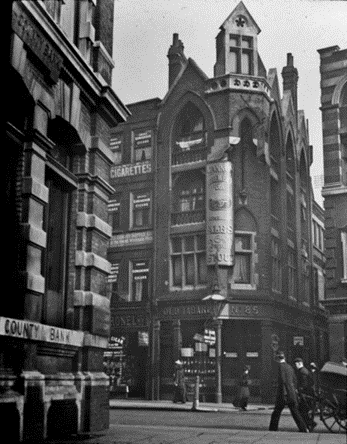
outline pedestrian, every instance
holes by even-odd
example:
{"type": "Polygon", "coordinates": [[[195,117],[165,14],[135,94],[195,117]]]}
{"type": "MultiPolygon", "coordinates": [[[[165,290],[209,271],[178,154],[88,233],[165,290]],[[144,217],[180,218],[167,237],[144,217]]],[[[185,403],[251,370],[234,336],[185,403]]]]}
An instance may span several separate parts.
{"type": "Polygon", "coordinates": [[[286,361],[284,352],[281,351],[276,353],[276,359],[278,363],[278,376],[277,378],[278,384],[275,405],[273,413],[272,412],[269,428],[270,431],[277,431],[280,417],[285,406],[287,405],[295,422],[297,425],[300,432],[308,433],[309,431],[298,409],[298,402],[296,390],[296,385],[297,383],[294,369],[286,361]]]}
{"type": "Polygon", "coordinates": [[[313,385],[314,395],[317,396],[319,395],[319,374],[317,365],[313,362],[312,361],[309,365],[309,369],[311,373],[313,382],[313,385]]]}
{"type": "Polygon", "coordinates": [[[180,403],[185,403],[187,399],[186,381],[185,374],[183,366],[183,363],[179,360],[175,361],[174,385],[174,395],[173,402],[175,403],[182,402],[180,403]]]}
{"type": "Polygon", "coordinates": [[[250,380],[249,375],[250,367],[249,365],[245,365],[239,382],[240,388],[239,405],[242,411],[247,411],[248,401],[250,394],[250,388],[249,390],[250,380]]]}
{"type": "Polygon", "coordinates": [[[294,361],[297,371],[297,378],[298,384],[297,384],[299,407],[299,411],[307,426],[311,432],[317,424],[309,413],[312,409],[313,404],[315,395],[314,390],[314,383],[313,378],[311,373],[304,365],[302,358],[298,357],[294,361]]]}

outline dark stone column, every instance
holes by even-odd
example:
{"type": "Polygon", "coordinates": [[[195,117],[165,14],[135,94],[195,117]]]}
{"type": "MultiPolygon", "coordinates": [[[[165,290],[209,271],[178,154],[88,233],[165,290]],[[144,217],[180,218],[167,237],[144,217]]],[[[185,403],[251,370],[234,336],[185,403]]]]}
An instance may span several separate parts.
{"type": "Polygon", "coordinates": [[[271,403],[274,401],[273,386],[273,377],[272,364],[273,356],[275,345],[273,342],[271,337],[273,333],[272,322],[268,320],[261,321],[262,350],[262,365],[261,372],[260,385],[261,401],[264,403],[271,403]]]}
{"type": "Polygon", "coordinates": [[[216,350],[215,365],[216,363],[215,371],[216,383],[215,402],[217,403],[221,403],[222,401],[222,386],[221,365],[221,361],[222,349],[221,351],[222,343],[221,333],[222,331],[222,324],[223,320],[218,319],[214,321],[214,326],[216,333],[216,350]]]}
{"type": "Polygon", "coordinates": [[[173,322],[173,327],[174,333],[173,331],[174,339],[174,351],[173,355],[175,361],[179,359],[180,359],[180,353],[182,341],[181,330],[181,323],[179,319],[174,321],[173,322]]]}

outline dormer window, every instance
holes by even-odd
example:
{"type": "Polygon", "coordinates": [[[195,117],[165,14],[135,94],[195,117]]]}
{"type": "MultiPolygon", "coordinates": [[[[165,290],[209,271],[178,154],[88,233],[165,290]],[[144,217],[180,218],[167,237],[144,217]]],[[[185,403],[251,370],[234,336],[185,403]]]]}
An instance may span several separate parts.
{"type": "Polygon", "coordinates": [[[253,38],[248,36],[244,36],[240,35],[230,34],[229,38],[230,46],[230,50],[231,72],[241,74],[253,74],[253,38]]]}

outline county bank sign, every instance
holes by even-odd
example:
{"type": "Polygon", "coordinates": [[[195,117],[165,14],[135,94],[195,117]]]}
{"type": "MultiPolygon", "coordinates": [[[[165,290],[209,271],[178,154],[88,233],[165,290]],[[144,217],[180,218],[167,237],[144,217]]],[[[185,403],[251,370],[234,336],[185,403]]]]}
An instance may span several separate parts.
{"type": "Polygon", "coordinates": [[[42,324],[29,321],[30,320],[21,320],[3,317],[0,317],[0,336],[6,336],[32,340],[56,343],[80,347],[83,345],[84,337],[84,333],[80,331],[76,331],[42,324]]]}

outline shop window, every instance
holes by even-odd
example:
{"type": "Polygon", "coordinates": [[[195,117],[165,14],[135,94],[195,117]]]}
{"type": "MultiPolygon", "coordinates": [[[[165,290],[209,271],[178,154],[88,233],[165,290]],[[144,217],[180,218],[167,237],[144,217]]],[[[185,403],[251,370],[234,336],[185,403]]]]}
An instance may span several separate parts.
{"type": "Polygon", "coordinates": [[[111,137],[110,142],[110,148],[113,154],[113,163],[114,165],[118,165],[122,164],[122,160],[123,140],[123,136],[121,135],[115,135],[111,137]]]}
{"type": "Polygon", "coordinates": [[[346,283],[347,283],[347,232],[345,231],[343,232],[341,232],[341,236],[342,256],[342,263],[343,261],[342,268],[343,274],[342,281],[346,283]]]}
{"type": "Polygon", "coordinates": [[[230,50],[230,65],[232,73],[245,74],[253,74],[253,41],[252,37],[247,36],[237,35],[230,34],[229,38],[230,50]]]}
{"type": "Polygon", "coordinates": [[[296,278],[297,280],[296,273],[296,254],[294,249],[288,246],[288,257],[287,255],[288,263],[288,297],[291,299],[295,299],[296,301],[296,278]]]}
{"type": "Polygon", "coordinates": [[[130,261],[130,300],[138,302],[143,301],[147,301],[149,293],[149,260],[139,260],[135,261],[130,261]]]}
{"type": "Polygon", "coordinates": [[[44,255],[44,265],[45,289],[44,312],[43,317],[45,322],[51,325],[64,326],[67,278],[68,280],[67,267],[69,245],[68,241],[69,237],[69,218],[71,205],[70,204],[71,191],[62,178],[51,170],[47,168],[45,185],[49,188],[49,200],[45,208],[44,223],[44,229],[47,234],[47,243],[44,255]]]}
{"type": "Polygon", "coordinates": [[[173,237],[171,240],[171,285],[174,289],[193,288],[206,284],[206,277],[207,273],[206,264],[206,244],[205,235],[189,235],[191,236],[173,237]]]}
{"type": "Polygon", "coordinates": [[[133,228],[147,228],[151,226],[151,191],[139,191],[131,193],[130,198],[131,209],[130,214],[131,214],[130,227],[133,228]]]}
{"type": "Polygon", "coordinates": [[[137,130],[133,131],[132,140],[132,161],[133,163],[150,161],[152,157],[152,130],[144,130],[140,129],[142,130],[137,130]]]}
{"type": "Polygon", "coordinates": [[[109,219],[109,224],[111,225],[113,233],[114,232],[116,232],[120,230],[121,202],[121,196],[117,195],[110,200],[108,205],[109,219]]]}
{"type": "Polygon", "coordinates": [[[281,278],[282,274],[281,265],[280,254],[279,241],[278,239],[273,237],[271,241],[271,247],[272,269],[272,290],[277,292],[281,292],[282,288],[281,287],[281,278]]]}
{"type": "Polygon", "coordinates": [[[254,270],[254,233],[235,232],[235,242],[234,265],[231,283],[231,288],[249,289],[255,287],[254,270]]]}

